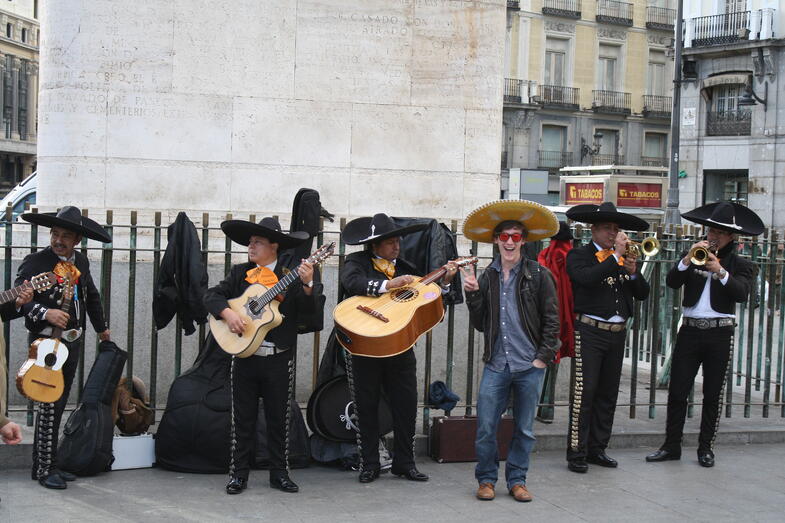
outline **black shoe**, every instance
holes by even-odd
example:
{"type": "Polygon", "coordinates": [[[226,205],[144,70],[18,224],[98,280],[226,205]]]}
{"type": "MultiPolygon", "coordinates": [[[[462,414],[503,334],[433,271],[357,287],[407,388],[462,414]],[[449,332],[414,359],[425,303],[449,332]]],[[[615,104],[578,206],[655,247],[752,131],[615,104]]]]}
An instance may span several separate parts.
{"type": "Polygon", "coordinates": [[[701,466],[709,468],[709,467],[713,467],[715,463],[714,456],[713,452],[709,450],[705,451],[698,451],[698,461],[701,466]]]}
{"type": "Polygon", "coordinates": [[[671,460],[680,460],[681,454],[680,450],[677,452],[664,449],[660,449],[646,456],[646,462],[659,462],[671,460]]]}
{"type": "Polygon", "coordinates": [[[56,472],[51,472],[45,476],[38,479],[39,484],[49,489],[66,489],[67,485],[66,481],[56,472]]]}
{"type": "Polygon", "coordinates": [[[55,472],[61,476],[63,480],[67,482],[71,482],[77,480],[77,476],[69,472],[59,469],[53,469],[52,472],[55,472]]]}
{"type": "Polygon", "coordinates": [[[298,485],[291,480],[288,475],[284,473],[284,474],[279,476],[270,478],[270,485],[271,487],[282,491],[291,493],[295,493],[299,491],[298,485]]]}
{"type": "Polygon", "coordinates": [[[412,467],[412,468],[405,472],[400,473],[396,472],[393,472],[396,476],[403,477],[411,481],[417,481],[424,482],[429,480],[429,475],[419,472],[416,467],[412,467]]]}
{"type": "Polygon", "coordinates": [[[586,460],[583,458],[575,458],[577,459],[568,460],[568,470],[578,473],[586,473],[588,470],[588,466],[586,460]]]}
{"type": "Polygon", "coordinates": [[[236,476],[232,476],[230,480],[226,486],[226,490],[227,494],[238,494],[247,488],[247,480],[248,479],[236,476]]]}
{"type": "Polygon", "coordinates": [[[609,457],[603,450],[598,453],[593,455],[588,455],[586,458],[586,462],[604,467],[611,468],[615,468],[618,466],[618,462],[614,459],[609,457]]]}
{"type": "Polygon", "coordinates": [[[376,469],[364,470],[361,471],[358,478],[360,483],[370,483],[379,477],[380,471],[377,467],[376,469]]]}

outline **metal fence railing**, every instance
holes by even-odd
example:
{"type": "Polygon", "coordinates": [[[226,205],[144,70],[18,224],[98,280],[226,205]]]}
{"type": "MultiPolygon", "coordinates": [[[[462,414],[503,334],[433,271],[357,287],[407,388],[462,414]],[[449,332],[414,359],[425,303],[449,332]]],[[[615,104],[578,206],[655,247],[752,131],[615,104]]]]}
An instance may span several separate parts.
{"type": "Polygon", "coordinates": [[[727,44],[746,39],[745,31],[749,35],[750,25],[750,11],[742,11],[738,12],[716,15],[699,17],[693,18],[694,28],[694,32],[692,42],[692,46],[697,47],[727,44]]]}
{"type": "Polygon", "coordinates": [[[600,22],[619,25],[632,26],[633,20],[634,4],[612,0],[597,0],[596,20],[600,22]]]}
{"type": "Polygon", "coordinates": [[[626,114],[631,114],[631,93],[605,90],[593,90],[593,100],[592,107],[595,112],[626,114]]]}
{"type": "Polygon", "coordinates": [[[661,7],[647,6],[646,11],[646,27],[652,29],[658,29],[671,31],[674,29],[676,16],[676,10],[661,7]]]}
{"type": "MultiPolygon", "coordinates": [[[[161,412],[170,383],[194,360],[207,335],[202,325],[195,336],[183,337],[179,319],[161,331],[155,330],[151,312],[152,286],[167,242],[163,213],[154,213],[146,224],[132,211],[123,223],[115,222],[112,210],[101,221],[113,239],[111,244],[82,243],[82,249],[91,260],[94,278],[104,298],[104,307],[115,341],[129,353],[126,375],[139,374],[149,385],[153,406],[161,412]]],[[[725,404],[725,416],[785,416],[785,330],[782,233],[771,229],[757,238],[743,238],[739,244],[739,254],[756,262],[759,270],[747,304],[738,305],[734,357],[725,404]]],[[[642,267],[652,286],[649,300],[636,303],[636,311],[628,335],[624,385],[630,394],[620,397],[619,410],[627,406],[631,419],[643,410],[649,418],[663,415],[670,356],[681,316],[680,293],[665,286],[665,276],[679,256],[699,237],[698,227],[657,228],[656,232],[663,249],[642,267]]],[[[447,305],[445,320],[418,343],[419,375],[422,398],[422,425],[427,434],[430,421],[427,393],[430,380],[441,379],[462,398],[456,410],[470,415],[475,407],[482,339],[469,324],[465,305],[447,305]]],[[[348,250],[340,236],[345,219],[316,235],[316,246],[335,240],[339,245],[335,256],[322,268],[326,297],[325,332],[303,335],[298,342],[297,366],[300,372],[295,394],[302,405],[311,394],[338,292],[337,282],[348,250]]],[[[194,221],[201,241],[201,254],[208,267],[211,285],[222,279],[232,263],[242,262],[245,251],[228,241],[217,225],[232,215],[204,215],[194,221]]],[[[25,222],[7,221],[0,226],[3,288],[10,288],[20,258],[48,244],[48,230],[25,222]]],[[[20,319],[4,326],[10,373],[14,371],[27,354],[24,326],[20,319]]],[[[93,335],[81,337],[84,351],[71,403],[78,400],[97,340],[93,335]]],[[[457,238],[461,255],[469,251],[481,255],[480,270],[490,262],[490,254],[457,234],[458,224],[455,220],[449,226],[457,238]]],[[[568,403],[556,400],[552,386],[544,394],[542,406],[564,413],[568,403]]],[[[32,406],[11,390],[11,411],[26,411],[32,424],[32,406]]],[[[583,242],[589,241],[589,230],[577,225],[574,235],[583,242]]]]}
{"type": "Polygon", "coordinates": [[[577,19],[581,19],[581,0],[543,0],[542,9],[543,14],[577,19]]]}
{"type": "Polygon", "coordinates": [[[708,111],[706,114],[706,134],[709,136],[747,136],[751,134],[751,129],[752,111],[748,108],[728,111],[708,111]]]}

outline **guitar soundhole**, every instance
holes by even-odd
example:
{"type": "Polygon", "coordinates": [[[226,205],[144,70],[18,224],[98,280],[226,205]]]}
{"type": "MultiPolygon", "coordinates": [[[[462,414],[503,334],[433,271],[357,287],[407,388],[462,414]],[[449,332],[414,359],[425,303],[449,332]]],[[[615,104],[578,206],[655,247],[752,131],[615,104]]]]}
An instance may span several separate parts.
{"type": "Polygon", "coordinates": [[[52,353],[48,354],[44,357],[44,362],[46,366],[51,367],[56,363],[57,359],[56,355],[52,353]]]}
{"type": "Polygon", "coordinates": [[[261,304],[255,301],[253,301],[249,303],[249,307],[248,307],[250,311],[253,315],[257,315],[262,311],[263,307],[261,304]]]}
{"type": "Polygon", "coordinates": [[[416,289],[408,288],[403,288],[394,290],[391,297],[394,301],[399,302],[407,302],[412,300],[416,298],[419,293],[416,289]]]}

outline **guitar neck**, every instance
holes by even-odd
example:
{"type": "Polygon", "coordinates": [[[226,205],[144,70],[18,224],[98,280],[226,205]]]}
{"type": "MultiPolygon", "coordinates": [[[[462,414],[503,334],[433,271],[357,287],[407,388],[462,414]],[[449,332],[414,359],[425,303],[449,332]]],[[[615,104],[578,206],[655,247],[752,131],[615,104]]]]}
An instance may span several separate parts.
{"type": "Polygon", "coordinates": [[[421,281],[424,284],[428,284],[436,282],[439,279],[446,273],[446,269],[443,267],[435,270],[424,277],[421,281]]]}
{"type": "Polygon", "coordinates": [[[295,269],[291,271],[282,278],[271,288],[263,295],[259,299],[263,306],[265,306],[271,302],[277,295],[281,293],[290,285],[299,278],[298,269],[299,269],[299,265],[295,269]]]}
{"type": "MultiPolygon", "coordinates": [[[[64,292],[64,296],[63,305],[60,310],[61,310],[67,314],[69,313],[73,296],[73,285],[69,284],[70,292],[64,292]]],[[[62,336],[63,329],[58,327],[52,327],[52,338],[58,339],[62,336]]]]}
{"type": "Polygon", "coordinates": [[[32,283],[31,285],[29,282],[5,291],[0,291],[0,304],[6,303],[16,299],[21,293],[24,289],[32,288],[32,283]]]}

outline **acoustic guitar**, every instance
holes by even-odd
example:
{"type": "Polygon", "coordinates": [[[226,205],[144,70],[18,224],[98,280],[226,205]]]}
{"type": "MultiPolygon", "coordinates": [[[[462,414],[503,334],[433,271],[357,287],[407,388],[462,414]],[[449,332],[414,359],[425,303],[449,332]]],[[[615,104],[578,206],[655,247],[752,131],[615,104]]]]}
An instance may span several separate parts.
{"type": "MultiPolygon", "coordinates": [[[[28,359],[18,371],[16,380],[17,388],[22,395],[34,401],[45,403],[53,403],[60,399],[64,391],[64,380],[62,368],[68,357],[69,353],[67,348],[60,338],[62,334],[62,329],[58,327],[52,327],[52,338],[39,338],[30,345],[28,359]]],[[[63,278],[63,305],[61,309],[65,314],[69,312],[72,298],[74,293],[74,285],[71,277],[67,276],[63,278]]]]}
{"type": "MultiPolygon", "coordinates": [[[[429,331],[441,321],[444,315],[441,288],[435,282],[444,275],[447,270],[446,265],[409,285],[394,289],[378,297],[356,296],[346,299],[337,305],[333,314],[336,327],[336,338],[343,347],[354,355],[377,357],[388,357],[400,354],[410,349],[421,335],[429,331]]],[[[459,267],[478,263],[478,257],[457,259],[453,262],[459,267]]]]}
{"type": "MultiPolygon", "coordinates": [[[[239,297],[228,300],[229,307],[239,315],[246,323],[243,333],[234,333],[230,331],[225,321],[214,317],[210,315],[209,322],[211,331],[216,341],[223,350],[232,355],[243,358],[253,355],[258,349],[269,331],[281,324],[283,316],[279,311],[279,303],[274,299],[295,281],[300,278],[297,270],[299,266],[284,276],[273,286],[269,288],[261,284],[252,284],[239,297]]],[[[335,242],[319,247],[306,261],[311,264],[316,264],[323,261],[333,254],[335,242]]]]}
{"type": "Polygon", "coordinates": [[[32,277],[30,281],[26,282],[21,285],[5,291],[0,291],[0,304],[4,304],[16,299],[24,289],[31,288],[37,292],[46,290],[58,283],[58,278],[53,272],[45,272],[32,277]]]}

